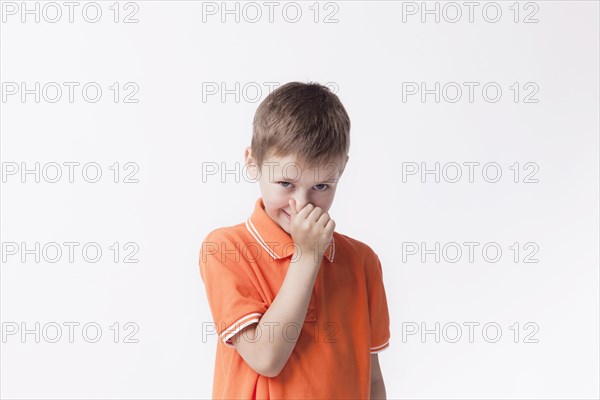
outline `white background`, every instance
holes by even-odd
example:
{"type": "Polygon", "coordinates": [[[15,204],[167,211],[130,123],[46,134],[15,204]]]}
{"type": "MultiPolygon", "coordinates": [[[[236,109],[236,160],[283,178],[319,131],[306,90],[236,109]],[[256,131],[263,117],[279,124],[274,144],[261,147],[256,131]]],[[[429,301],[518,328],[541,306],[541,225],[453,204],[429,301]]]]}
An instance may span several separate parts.
{"type": "MultiPolygon", "coordinates": [[[[352,121],[350,159],[330,211],[338,231],[369,244],[381,258],[391,320],[391,347],[378,354],[389,398],[599,398],[598,150],[599,114],[599,7],[596,1],[497,2],[503,14],[497,23],[485,21],[480,1],[469,23],[468,8],[459,1],[462,17],[452,24],[456,9],[447,8],[437,24],[433,16],[409,15],[410,4],[398,2],[337,2],[316,4],[320,15],[316,23],[313,2],[299,3],[303,16],[294,24],[283,19],[281,2],[269,23],[267,6],[258,2],[263,18],[252,24],[256,11],[238,3],[239,23],[231,13],[221,22],[222,2],[203,5],[218,9],[216,16],[204,12],[200,1],[137,1],[136,23],[121,22],[134,8],[121,3],[118,24],[108,2],[98,2],[103,14],[97,24],[84,21],[80,2],[69,24],[67,7],[58,2],[63,18],[54,24],[31,15],[21,23],[21,1],[15,16],[3,9],[1,32],[1,170],[64,162],[99,163],[103,176],[97,184],[84,181],[79,167],[72,184],[65,175],[56,183],[21,174],[3,176],[1,199],[3,258],[1,273],[1,397],[18,399],[115,398],[210,398],[217,336],[202,334],[212,319],[197,266],[201,240],[214,228],[242,223],[250,214],[260,193],[258,186],[232,174],[202,177],[207,164],[241,165],[243,148],[250,144],[252,117],[272,82],[315,81],[334,87],[352,121]],[[64,85],[63,97],[55,103],[29,96],[7,95],[7,81],[33,89],[36,82],[79,82],[72,104],[64,85]],[[73,263],[66,254],[56,263],[29,255],[21,262],[22,246],[32,250],[36,244],[79,242],[73,263]],[[463,88],[463,96],[453,104],[453,90],[436,102],[433,95],[402,98],[403,82],[426,83],[428,90],[454,81],[463,88]],[[425,243],[426,249],[456,241],[464,251],[459,262],[450,262],[453,251],[436,262],[433,256],[403,255],[403,243],[425,243]],[[453,167],[436,182],[433,175],[401,177],[404,163],[462,167],[462,179],[452,184],[453,167]],[[111,84],[135,82],[137,103],[113,102],[111,84]],[[81,86],[96,81],[104,91],[96,104],[82,99],[81,86]],[[97,242],[104,253],[95,264],[81,258],[82,245],[97,242]],[[480,251],[485,243],[497,243],[503,251],[499,262],[487,262],[480,251]],[[484,180],[481,167],[488,162],[501,167],[502,177],[496,184],[484,180]],[[480,88],[490,82],[499,84],[503,93],[497,102],[485,101],[480,88]],[[81,327],[91,321],[103,329],[98,343],[86,342],[81,327]],[[440,323],[439,344],[433,334],[402,336],[408,325],[432,329],[440,323]],[[136,163],[138,183],[122,183],[126,162],[136,163]],[[138,244],[137,263],[123,263],[126,242],[138,244]],[[33,329],[40,322],[40,342],[33,335],[6,334],[13,327],[33,329]],[[213,83],[234,91],[223,99],[205,91],[213,83]],[[137,343],[124,343],[126,322],[135,323],[137,343]],[[528,241],[537,246],[534,263],[524,262],[528,241]],[[494,344],[495,329],[482,333],[485,323],[498,324],[503,334],[494,344]],[[469,261],[465,242],[478,242],[473,263],[469,261]],[[526,163],[537,167],[533,182],[525,183],[526,163]],[[538,87],[532,102],[525,102],[528,81],[538,87]],[[53,322],[63,327],[61,339],[52,344],[53,322]],[[471,183],[464,162],[479,162],[471,183]],[[122,173],[117,184],[109,167],[119,161],[122,173]],[[473,103],[463,82],[477,82],[473,103]],[[67,322],[80,323],[70,344],[67,322]],[[117,241],[121,249],[117,263],[109,247],[117,241]],[[461,338],[453,344],[455,322],[463,328],[461,338]],[[478,323],[470,343],[466,322],[478,323]],[[517,263],[510,247],[516,242],[521,246],[517,263]],[[114,322],[120,323],[118,343],[114,343],[114,322]],[[519,181],[514,183],[514,163],[519,163],[519,181]],[[6,251],[12,242],[19,245],[17,254],[6,251]],[[523,18],[532,13],[537,23],[523,23],[523,18]],[[521,88],[516,103],[511,85],[521,88]],[[331,12],[334,24],[322,21],[331,12]],[[515,343],[515,322],[520,334],[515,343]]],[[[494,8],[488,8],[487,18],[495,18],[494,8]]]]}

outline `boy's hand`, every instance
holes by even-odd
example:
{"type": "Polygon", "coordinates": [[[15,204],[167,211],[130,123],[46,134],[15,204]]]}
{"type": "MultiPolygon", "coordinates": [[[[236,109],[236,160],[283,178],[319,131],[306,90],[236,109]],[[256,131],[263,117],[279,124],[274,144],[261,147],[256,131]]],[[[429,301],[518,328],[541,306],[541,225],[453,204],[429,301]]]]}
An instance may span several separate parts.
{"type": "Polygon", "coordinates": [[[297,212],[295,199],[290,199],[289,203],[291,211],[291,227],[290,229],[291,235],[296,245],[300,247],[302,256],[312,255],[315,251],[317,255],[317,260],[321,260],[328,245],[332,238],[335,226],[335,222],[330,218],[329,214],[318,207],[315,207],[309,203],[301,210],[297,212]]]}

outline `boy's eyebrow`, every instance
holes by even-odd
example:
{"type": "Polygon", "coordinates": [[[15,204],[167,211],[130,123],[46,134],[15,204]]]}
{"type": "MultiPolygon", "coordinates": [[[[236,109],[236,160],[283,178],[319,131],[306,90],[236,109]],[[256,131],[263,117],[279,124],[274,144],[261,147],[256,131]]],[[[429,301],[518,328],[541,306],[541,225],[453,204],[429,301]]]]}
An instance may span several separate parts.
{"type": "MultiPolygon", "coordinates": [[[[287,181],[296,182],[299,180],[297,179],[286,178],[280,177],[278,177],[274,179],[275,182],[280,181],[287,181]]],[[[333,178],[332,176],[332,178],[325,180],[324,181],[315,183],[315,184],[330,183],[335,183],[340,179],[333,178]]]]}

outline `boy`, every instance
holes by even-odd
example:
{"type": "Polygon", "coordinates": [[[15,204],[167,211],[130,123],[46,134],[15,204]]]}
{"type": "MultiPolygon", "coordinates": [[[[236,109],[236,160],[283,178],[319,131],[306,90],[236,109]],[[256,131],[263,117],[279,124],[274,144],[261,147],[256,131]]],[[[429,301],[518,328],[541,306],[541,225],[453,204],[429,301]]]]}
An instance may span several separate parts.
{"type": "Polygon", "coordinates": [[[327,212],[332,204],[339,179],[348,160],[350,120],[338,97],[323,85],[291,82],[273,91],[258,107],[254,120],[251,146],[246,148],[244,155],[249,175],[260,182],[261,197],[256,200],[254,211],[244,223],[211,231],[201,245],[199,265],[218,338],[212,398],[245,399],[281,398],[290,399],[352,399],[385,398],[386,393],[377,353],[389,347],[389,316],[380,260],[367,244],[334,231],[335,224],[327,212]]]}

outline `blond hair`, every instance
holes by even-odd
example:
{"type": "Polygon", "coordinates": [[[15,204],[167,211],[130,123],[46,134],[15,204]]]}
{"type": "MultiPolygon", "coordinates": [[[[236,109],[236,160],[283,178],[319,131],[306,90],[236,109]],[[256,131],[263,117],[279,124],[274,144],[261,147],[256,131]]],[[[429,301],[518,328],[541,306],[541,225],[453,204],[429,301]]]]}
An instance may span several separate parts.
{"type": "Polygon", "coordinates": [[[267,157],[273,155],[280,157],[295,155],[300,163],[307,165],[315,165],[332,160],[345,159],[348,153],[350,144],[350,120],[344,107],[337,96],[329,88],[318,83],[289,82],[270,93],[261,103],[257,109],[253,122],[253,132],[251,146],[253,157],[259,169],[267,157]]]}

